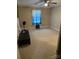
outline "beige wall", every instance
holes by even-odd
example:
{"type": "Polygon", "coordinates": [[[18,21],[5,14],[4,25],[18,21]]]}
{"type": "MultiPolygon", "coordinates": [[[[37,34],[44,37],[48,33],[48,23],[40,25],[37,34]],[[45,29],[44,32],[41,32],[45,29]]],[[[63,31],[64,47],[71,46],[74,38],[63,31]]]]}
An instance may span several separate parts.
{"type": "Polygon", "coordinates": [[[59,5],[58,7],[52,8],[51,11],[51,28],[57,31],[59,31],[60,27],[61,19],[61,7],[59,5]]]}
{"type": "MultiPolygon", "coordinates": [[[[26,27],[29,28],[35,27],[32,25],[32,10],[36,8],[28,7],[18,7],[17,10],[18,8],[20,22],[22,22],[24,19],[27,23],[26,27]]],[[[50,24],[50,9],[46,8],[42,8],[40,9],[42,13],[42,22],[41,26],[49,26],[50,24]]],[[[22,24],[21,23],[21,25],[22,25],[22,24]]]]}

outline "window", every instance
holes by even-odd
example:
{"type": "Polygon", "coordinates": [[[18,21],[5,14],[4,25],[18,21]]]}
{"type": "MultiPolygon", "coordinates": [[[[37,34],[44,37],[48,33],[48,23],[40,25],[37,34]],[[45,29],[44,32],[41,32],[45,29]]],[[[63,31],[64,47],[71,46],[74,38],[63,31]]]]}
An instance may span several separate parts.
{"type": "Polygon", "coordinates": [[[35,25],[41,24],[41,11],[39,10],[33,10],[32,13],[32,24],[35,25]]]}

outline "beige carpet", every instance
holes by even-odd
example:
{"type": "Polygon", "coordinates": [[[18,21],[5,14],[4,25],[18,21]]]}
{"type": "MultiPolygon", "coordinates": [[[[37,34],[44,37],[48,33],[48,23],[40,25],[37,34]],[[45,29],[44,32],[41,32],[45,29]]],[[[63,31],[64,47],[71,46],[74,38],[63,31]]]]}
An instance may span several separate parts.
{"type": "Polygon", "coordinates": [[[31,45],[27,47],[23,48],[18,49],[20,50],[21,59],[55,59],[55,56],[57,47],[58,37],[58,33],[50,29],[39,29],[37,30],[31,30],[30,33],[31,41],[31,45]]]}

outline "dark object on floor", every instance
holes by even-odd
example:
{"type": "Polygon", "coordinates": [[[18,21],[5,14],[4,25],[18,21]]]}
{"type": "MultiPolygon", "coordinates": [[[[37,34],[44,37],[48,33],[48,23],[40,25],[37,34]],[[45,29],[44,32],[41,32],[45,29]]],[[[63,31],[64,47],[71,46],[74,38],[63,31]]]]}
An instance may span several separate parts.
{"type": "Polygon", "coordinates": [[[36,24],[36,29],[40,29],[40,25],[38,24],[36,24]]]}
{"type": "Polygon", "coordinates": [[[23,29],[19,35],[18,42],[17,40],[18,46],[19,47],[25,47],[30,45],[31,44],[30,39],[29,31],[25,29],[23,29]]]}

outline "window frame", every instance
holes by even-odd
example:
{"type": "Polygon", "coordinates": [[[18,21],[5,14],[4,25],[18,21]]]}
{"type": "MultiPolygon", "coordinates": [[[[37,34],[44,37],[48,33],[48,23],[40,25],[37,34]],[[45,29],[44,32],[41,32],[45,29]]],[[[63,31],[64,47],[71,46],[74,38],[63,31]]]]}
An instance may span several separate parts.
{"type": "Polygon", "coordinates": [[[35,10],[36,9],[32,10],[32,25],[38,25],[39,24],[40,26],[42,18],[41,11],[42,10],[37,9],[35,10]],[[36,11],[40,11],[39,16],[38,15],[36,16],[35,14],[35,18],[33,15],[33,12],[36,11]],[[34,18],[36,19],[36,23],[34,23],[34,18]],[[38,17],[40,22],[38,24],[38,19],[37,21],[38,17]]]}

